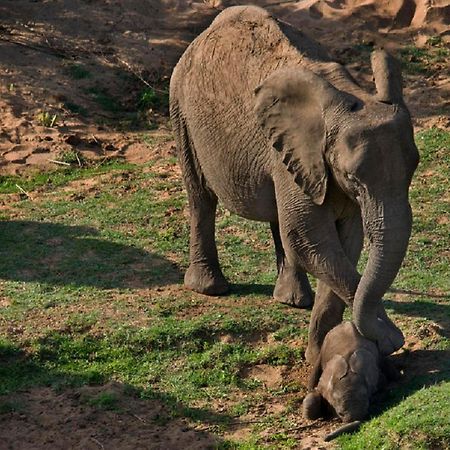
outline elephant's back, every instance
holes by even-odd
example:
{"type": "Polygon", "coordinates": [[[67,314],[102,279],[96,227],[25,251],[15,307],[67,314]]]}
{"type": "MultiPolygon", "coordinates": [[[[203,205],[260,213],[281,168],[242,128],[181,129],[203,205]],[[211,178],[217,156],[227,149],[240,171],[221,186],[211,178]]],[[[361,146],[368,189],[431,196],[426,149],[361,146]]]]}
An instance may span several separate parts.
{"type": "Polygon", "coordinates": [[[273,155],[266,137],[257,121],[254,111],[254,91],[272,72],[280,68],[293,67],[327,56],[318,45],[301,33],[274,19],[266,10],[253,6],[240,6],[226,9],[216,17],[210,26],[191,43],[174,70],[171,81],[171,109],[182,117],[188,130],[191,144],[195,149],[196,157],[209,186],[229,209],[245,217],[258,220],[276,220],[276,210],[267,206],[275,204],[272,176],[273,155]]]}
{"type": "Polygon", "coordinates": [[[208,28],[192,42],[181,58],[175,70],[174,75],[183,89],[183,97],[188,95],[194,89],[196,94],[207,95],[215,99],[220,92],[230,100],[237,92],[241,95],[253,96],[253,91],[269,74],[278,69],[301,65],[313,67],[314,65],[332,61],[324,48],[301,31],[279,21],[264,9],[256,6],[235,6],[226,9],[217,16],[208,28]]]}

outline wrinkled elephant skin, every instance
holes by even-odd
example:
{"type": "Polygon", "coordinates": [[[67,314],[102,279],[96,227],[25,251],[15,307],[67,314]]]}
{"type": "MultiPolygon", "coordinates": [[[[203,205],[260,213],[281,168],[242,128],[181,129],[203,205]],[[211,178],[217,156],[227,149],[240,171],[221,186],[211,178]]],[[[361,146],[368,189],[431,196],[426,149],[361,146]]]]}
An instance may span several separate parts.
{"type": "Polygon", "coordinates": [[[394,279],[404,258],[410,236],[412,220],[407,191],[419,159],[409,113],[403,101],[401,74],[396,60],[381,49],[372,53],[372,66],[377,93],[373,95],[363,90],[343,66],[333,61],[324,48],[297,29],[275,19],[264,10],[253,6],[239,6],[224,10],[202,34],[192,42],[174,69],[170,87],[170,113],[190,209],[190,265],[185,276],[185,285],[192,290],[209,295],[222,295],[228,290],[228,284],[220,268],[215,241],[215,213],[218,200],[231,211],[246,218],[270,223],[277,257],[278,277],[273,294],[278,301],[300,307],[310,307],[314,300],[306,272],[319,279],[311,318],[307,357],[314,362],[326,333],[341,321],[345,303],[353,308],[353,320],[361,334],[376,343],[384,354],[389,354],[403,345],[403,334],[386,316],[381,299],[394,279]],[[362,275],[355,270],[365,234],[370,243],[369,261],[362,275]]]}
{"type": "Polygon", "coordinates": [[[312,371],[309,382],[309,392],[303,403],[303,413],[306,419],[316,419],[331,413],[338,416],[343,422],[350,422],[363,419],[367,416],[370,400],[373,395],[385,382],[387,378],[394,378],[398,376],[394,367],[386,357],[382,356],[374,343],[360,335],[353,323],[349,322],[344,322],[331,330],[325,338],[319,355],[312,371]]]}

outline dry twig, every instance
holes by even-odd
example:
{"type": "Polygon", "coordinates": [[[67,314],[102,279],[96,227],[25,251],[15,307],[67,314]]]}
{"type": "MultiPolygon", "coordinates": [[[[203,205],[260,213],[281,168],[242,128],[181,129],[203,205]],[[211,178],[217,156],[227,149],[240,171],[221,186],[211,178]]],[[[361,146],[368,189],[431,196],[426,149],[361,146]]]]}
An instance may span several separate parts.
{"type": "Polygon", "coordinates": [[[15,186],[18,188],[21,193],[25,195],[29,198],[31,198],[30,194],[21,187],[20,185],[16,184],[15,186]]]}
{"type": "Polygon", "coordinates": [[[66,162],[50,159],[48,159],[48,161],[53,163],[66,166],[70,166],[71,164],[66,162]]]}
{"type": "Polygon", "coordinates": [[[102,449],[104,449],[104,447],[102,443],[100,442],[95,438],[91,436],[90,439],[95,443],[102,449]]]}

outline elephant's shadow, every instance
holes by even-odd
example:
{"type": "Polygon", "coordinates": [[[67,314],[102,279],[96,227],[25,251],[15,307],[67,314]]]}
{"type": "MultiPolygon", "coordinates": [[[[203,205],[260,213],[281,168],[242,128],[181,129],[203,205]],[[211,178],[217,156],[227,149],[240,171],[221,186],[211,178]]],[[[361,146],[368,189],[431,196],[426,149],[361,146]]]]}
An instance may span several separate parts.
{"type": "Polygon", "coordinates": [[[88,286],[102,289],[119,288],[143,288],[180,282],[181,275],[176,265],[165,258],[130,245],[126,245],[100,236],[99,230],[89,227],[30,221],[1,221],[0,226],[0,279],[44,283],[57,286],[70,285],[77,287],[88,286]]]}
{"type": "Polygon", "coordinates": [[[272,297],[273,293],[274,285],[267,284],[253,283],[234,283],[230,285],[230,294],[238,296],[259,295],[263,296],[272,297]]]}
{"type": "Polygon", "coordinates": [[[376,395],[371,410],[371,415],[376,416],[401,402],[406,398],[422,388],[431,386],[443,381],[448,381],[450,378],[450,351],[446,350],[417,350],[413,351],[404,351],[391,357],[396,367],[402,370],[403,376],[397,381],[390,383],[387,389],[376,395]]]}

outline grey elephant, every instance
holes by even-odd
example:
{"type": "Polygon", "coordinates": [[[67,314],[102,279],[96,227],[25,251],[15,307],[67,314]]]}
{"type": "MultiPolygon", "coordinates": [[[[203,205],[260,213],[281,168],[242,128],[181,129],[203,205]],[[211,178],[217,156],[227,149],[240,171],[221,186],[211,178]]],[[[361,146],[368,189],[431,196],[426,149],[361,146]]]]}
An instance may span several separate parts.
{"type": "Polygon", "coordinates": [[[170,114],[190,209],[190,265],[185,275],[185,285],[192,290],[209,295],[219,295],[227,292],[228,284],[220,269],[215,241],[215,215],[218,199],[230,210],[246,218],[270,223],[277,257],[278,277],[274,291],[275,300],[307,308],[314,302],[306,271],[319,279],[310,323],[307,359],[313,362],[328,331],[340,322],[346,304],[352,307],[354,323],[361,334],[377,343],[383,354],[390,354],[404,344],[403,334],[387,317],[382,304],[382,297],[394,279],[404,258],[410,236],[412,218],[407,192],[419,157],[414,141],[410,116],[402,97],[402,79],[396,60],[382,50],[372,53],[372,64],[377,93],[373,95],[362,89],[343,66],[333,61],[324,48],[298,30],[274,18],[263,9],[253,6],[238,6],[226,9],[218,15],[209,27],[190,44],[175,68],[170,82],[170,114]],[[369,260],[361,278],[356,268],[365,235],[370,243],[369,260]]]}
{"type": "Polygon", "coordinates": [[[303,402],[303,415],[309,419],[316,419],[331,413],[337,415],[344,423],[363,419],[367,416],[371,397],[384,386],[387,380],[399,378],[399,374],[395,367],[387,358],[381,355],[376,345],[371,341],[361,336],[352,322],[343,322],[335,327],[326,335],[309,380],[309,392],[303,402]]]}

